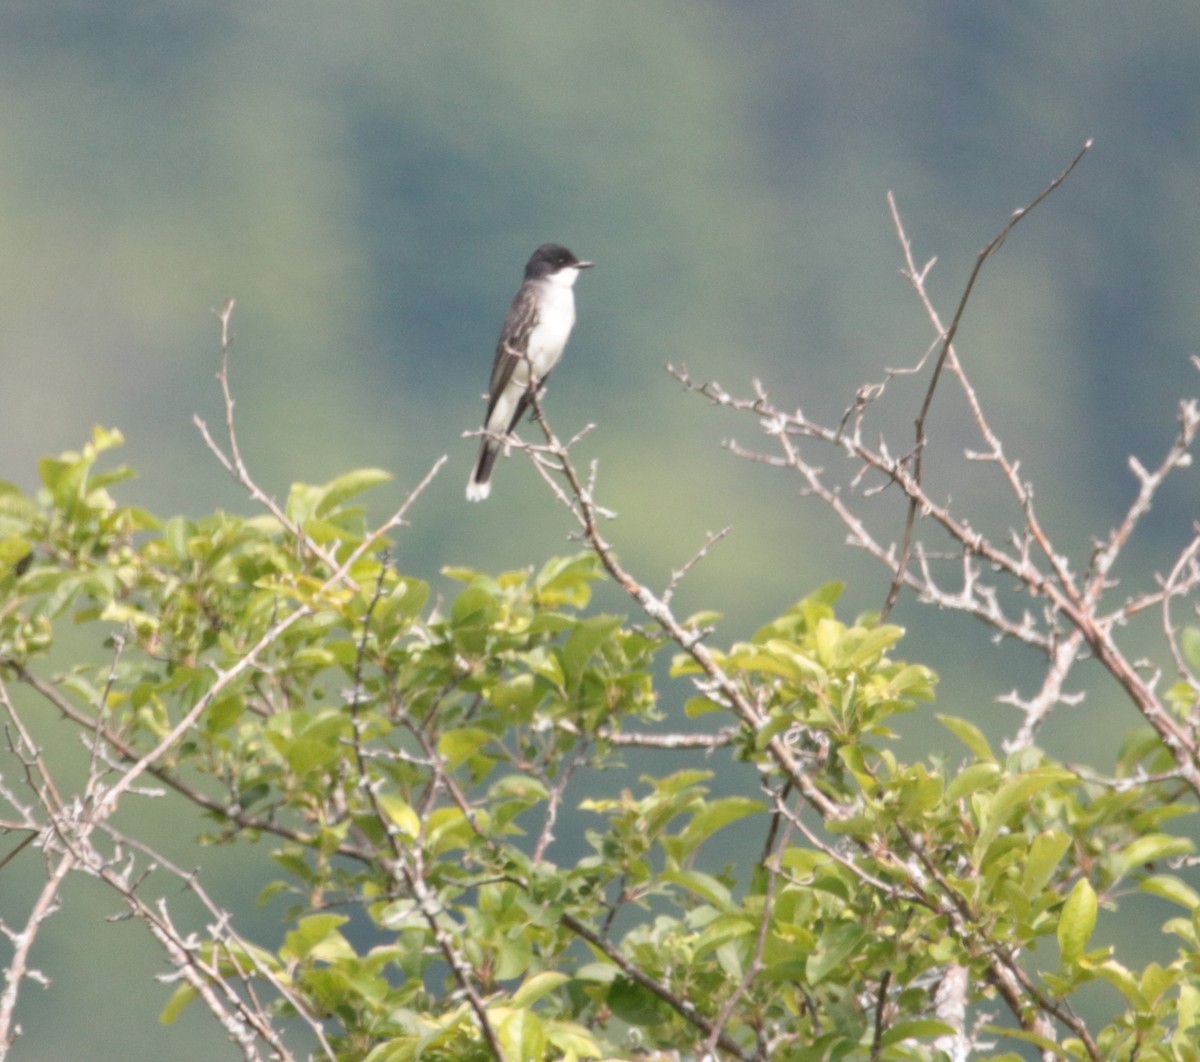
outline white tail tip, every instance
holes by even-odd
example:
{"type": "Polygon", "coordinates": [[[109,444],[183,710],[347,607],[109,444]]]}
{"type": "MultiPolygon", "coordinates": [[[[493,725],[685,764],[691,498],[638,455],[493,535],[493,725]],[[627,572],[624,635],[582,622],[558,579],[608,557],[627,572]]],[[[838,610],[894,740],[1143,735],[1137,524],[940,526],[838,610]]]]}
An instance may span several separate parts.
{"type": "Polygon", "coordinates": [[[466,490],[466,498],[470,501],[476,502],[485,500],[489,496],[491,488],[490,481],[478,482],[473,479],[468,483],[466,490]]]}

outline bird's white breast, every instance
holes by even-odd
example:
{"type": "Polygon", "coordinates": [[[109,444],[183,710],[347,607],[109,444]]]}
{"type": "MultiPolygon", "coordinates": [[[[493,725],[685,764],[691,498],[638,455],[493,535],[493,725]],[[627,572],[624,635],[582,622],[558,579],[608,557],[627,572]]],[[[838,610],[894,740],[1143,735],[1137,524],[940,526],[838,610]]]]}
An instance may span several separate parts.
{"type": "Polygon", "coordinates": [[[576,319],[574,295],[572,285],[578,270],[569,270],[570,276],[566,277],[559,274],[544,281],[540,300],[539,319],[529,338],[528,355],[536,376],[540,378],[550,371],[559,360],[571,333],[576,319]]]}

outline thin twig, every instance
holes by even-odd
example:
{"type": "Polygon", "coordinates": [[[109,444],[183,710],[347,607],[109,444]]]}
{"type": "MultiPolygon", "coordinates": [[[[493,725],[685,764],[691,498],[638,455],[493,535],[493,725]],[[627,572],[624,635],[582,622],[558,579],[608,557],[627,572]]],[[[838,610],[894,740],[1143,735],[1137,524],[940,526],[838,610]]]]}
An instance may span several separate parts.
{"type": "MultiPolygon", "coordinates": [[[[1068,166],[1026,207],[1014,211],[1006,224],[977,257],[948,327],[940,330],[940,347],[927,390],[915,423],[915,442],[912,478],[920,485],[923,477],[923,453],[927,443],[926,424],[943,367],[952,353],[953,343],[977,280],[986,261],[998,251],[1014,228],[1065,181],[1092,146],[1093,141],[1089,138],[1068,166]]],[[[915,502],[910,501],[900,553],[900,569],[905,570],[910,553],[917,510],[915,502]]],[[[904,581],[898,578],[893,580],[881,614],[884,619],[891,613],[904,581]]],[[[894,199],[889,193],[889,204],[908,257],[912,250],[904,237],[894,199]]],[[[908,275],[915,283],[922,283],[924,274],[910,268],[908,275]]]]}
{"type": "Polygon", "coordinates": [[[669,584],[660,597],[664,604],[669,604],[675,592],[683,580],[694,567],[701,561],[706,558],[711,548],[731,532],[731,527],[727,526],[720,531],[707,533],[705,542],[693,556],[679,568],[672,571],[669,584]]]}
{"type": "Polygon", "coordinates": [[[221,365],[216,377],[220,385],[223,400],[224,418],[229,450],[228,455],[212,436],[206,423],[198,414],[193,416],[193,422],[200,432],[206,446],[231,476],[248,491],[251,498],[269,511],[283,528],[287,530],[306,551],[317,557],[331,570],[338,567],[332,554],[308,535],[298,523],[292,520],[273,498],[260,488],[248,471],[241,454],[234,417],[234,400],[229,380],[229,357],[233,340],[230,324],[236,301],[230,296],[217,314],[220,323],[221,365]]]}

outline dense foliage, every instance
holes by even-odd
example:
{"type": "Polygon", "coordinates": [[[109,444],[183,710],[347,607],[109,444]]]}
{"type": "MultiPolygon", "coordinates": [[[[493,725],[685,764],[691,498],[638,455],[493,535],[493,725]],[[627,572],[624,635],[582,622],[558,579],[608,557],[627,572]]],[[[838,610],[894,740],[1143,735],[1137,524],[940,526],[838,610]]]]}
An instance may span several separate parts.
{"type": "MultiPolygon", "coordinates": [[[[1052,1057],[1196,1059],[1200,1028],[1199,896],[1163,863],[1192,851],[1172,821],[1189,810],[1160,740],[1135,734],[1109,782],[1090,781],[1032,746],[1004,756],[967,719],[942,719],[964,748],[959,763],[901,762],[889,747],[891,718],[932,699],[933,672],[894,656],[902,631],[871,616],[838,619],[836,585],[814,592],[742,644],[703,651],[706,618],[641,625],[589,610],[591,584],[605,573],[595,550],[503,576],[455,570],[461,592],[431,607],[427,582],[396,571],[355,499],[383,477],[369,470],[291,492],[282,523],[274,515],[160,519],[115,501],[111,488],[128,473],[96,464],[120,436],[100,430],[83,450],[43,462],[37,499],[6,485],[0,492],[0,673],[10,741],[3,778],[8,830],[36,838],[50,886],[73,870],[102,876],[160,941],[182,981],[165,1015],[202,999],[250,1058],[427,1059],[630,1058],[665,1049],[686,1057],[801,1059],[966,1057],[999,1040],[1035,1042],[1052,1057]],[[189,899],[161,900],[174,871],[110,827],[115,808],[141,799],[149,775],[197,813],[178,817],[213,842],[242,846],[244,860],[275,859],[278,878],[268,890],[289,929],[277,952],[241,937],[232,918],[212,918],[207,940],[175,931],[169,909],[206,900],[201,873],[189,899]],[[1179,941],[1176,961],[1135,970],[1089,942],[1101,906],[1116,909],[1130,887],[1168,898],[1180,912],[1163,927],[1179,941]],[[85,778],[62,778],[22,736],[17,691],[31,688],[88,734],[94,752],[85,778]],[[103,660],[48,672],[45,657],[63,623],[82,626],[111,647],[103,660]],[[1073,993],[1096,978],[1111,982],[1124,1001],[1102,1027],[1089,1030],[1072,1011],[1073,993]],[[657,747],[664,771],[604,797],[603,776],[635,745],[657,747]],[[754,765],[757,788],[717,798],[711,776],[734,759],[754,765]],[[761,853],[751,866],[724,865],[719,831],[734,828],[761,853]],[[554,836],[565,815],[589,823],[583,857],[554,836]]],[[[18,943],[8,986],[13,1001],[27,954],[18,943]]]]}

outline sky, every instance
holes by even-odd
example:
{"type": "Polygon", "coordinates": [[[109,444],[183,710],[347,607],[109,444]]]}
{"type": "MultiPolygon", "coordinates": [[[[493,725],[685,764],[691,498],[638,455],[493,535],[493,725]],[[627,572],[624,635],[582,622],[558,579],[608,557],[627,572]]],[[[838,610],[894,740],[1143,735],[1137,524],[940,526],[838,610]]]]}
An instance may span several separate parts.
{"type": "MultiPolygon", "coordinates": [[[[957,344],[998,429],[1035,483],[1050,525],[1079,558],[1120,514],[1134,491],[1127,456],[1154,461],[1170,442],[1178,399],[1195,393],[1199,305],[1200,7],[1191,2],[1043,4],[720,2],[505,3],[272,0],[9,0],[0,16],[0,476],[33,490],[39,456],[79,447],[97,422],[125,432],[123,459],[140,472],[119,497],[163,515],[251,507],[201,443],[192,415],[219,423],[217,306],[235,296],[232,377],[243,453],[261,485],[281,498],[292,481],[321,482],[355,467],[384,467],[396,478],[371,501],[382,519],[443,453],[450,457],[397,543],[397,565],[448,592],[440,568],[518,569],[573,550],[568,519],[518,456],[501,463],[486,506],[462,499],[497,331],[531,249],[551,239],[598,263],[579,279],[577,331],[547,393],[547,412],[563,436],[595,423],[579,455],[598,462],[601,502],[620,513],[609,536],[638,576],[659,587],[718,528],[733,529],[679,592],[680,607],[724,612],[723,637],[740,638],[819,584],[845,580],[848,611],[880,606],[886,586],[796,483],[731,457],[722,441],[754,442],[756,427],[685,393],[663,368],[671,362],[743,394],[757,377],[782,406],[837,420],[861,383],[919,358],[933,336],[907,284],[885,196],[892,191],[919,260],[936,259],[929,287],[947,316],[980,249],[1092,139],[1095,145],[1066,184],[1019,226],[984,272],[957,344]]],[[[993,694],[1021,681],[986,639],[908,606],[905,652],[940,671],[950,711],[994,720],[993,694]]],[[[81,1016],[102,1045],[135,1035],[94,979],[65,969],[42,1014],[81,1016]]],[[[1144,534],[1147,571],[1186,535],[1196,512],[1194,475],[1165,494],[1144,534]]],[[[996,490],[960,471],[944,487],[986,507],[996,490]]],[[[134,1057],[160,1057],[168,1034],[138,1028],[134,1057]]],[[[916,412],[901,391],[890,415],[903,427],[916,412]]],[[[961,449],[960,422],[946,415],[948,447],[961,449]]],[[[200,1022],[197,1058],[216,1042],[200,1022]]],[[[1134,723],[1118,703],[1117,729],[1134,723]]]]}

